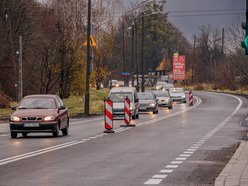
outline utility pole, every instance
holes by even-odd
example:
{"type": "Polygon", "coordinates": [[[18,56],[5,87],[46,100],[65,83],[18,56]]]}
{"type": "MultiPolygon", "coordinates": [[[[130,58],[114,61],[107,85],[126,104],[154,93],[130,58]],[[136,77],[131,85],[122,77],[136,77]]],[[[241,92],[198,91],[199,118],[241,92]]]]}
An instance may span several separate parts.
{"type": "Polygon", "coordinates": [[[139,67],[138,62],[138,38],[137,31],[138,27],[137,29],[137,24],[135,21],[135,49],[136,57],[135,55],[136,69],[136,84],[137,82],[136,88],[139,93],[139,74],[138,65],[139,67]]]}
{"type": "Polygon", "coordinates": [[[132,87],[134,87],[134,21],[132,24],[132,30],[131,28],[132,36],[132,60],[131,69],[132,67],[131,75],[132,83],[132,87]]]}
{"type": "Polygon", "coordinates": [[[224,53],[224,43],[225,35],[225,31],[223,27],[222,29],[222,59],[223,61],[224,53]]]}
{"type": "Polygon", "coordinates": [[[142,77],[141,88],[141,92],[144,92],[145,91],[144,84],[144,12],[142,12],[142,34],[141,49],[141,73],[142,77]]]}
{"type": "Polygon", "coordinates": [[[89,105],[90,93],[89,86],[90,70],[90,48],[91,50],[90,42],[91,26],[91,0],[88,0],[88,17],[87,34],[87,57],[86,74],[86,84],[85,97],[85,101],[84,106],[85,106],[84,110],[84,114],[87,116],[89,116],[89,105]]]}
{"type": "Polygon", "coordinates": [[[22,65],[23,67],[22,62],[22,36],[19,36],[19,90],[18,88],[19,92],[19,101],[22,99],[23,95],[23,77],[22,72],[23,71],[22,67],[23,69],[22,65]]]}
{"type": "Polygon", "coordinates": [[[191,81],[193,84],[194,80],[194,69],[195,59],[195,55],[196,41],[196,35],[194,35],[194,41],[193,50],[193,54],[192,67],[192,76],[191,81]]]}
{"type": "Polygon", "coordinates": [[[122,24],[123,28],[122,27],[123,31],[122,41],[123,55],[123,73],[122,76],[123,74],[124,86],[126,86],[126,76],[125,74],[126,70],[125,57],[125,29],[124,20],[124,16],[123,19],[123,23],[122,21],[123,26],[122,24]]]}

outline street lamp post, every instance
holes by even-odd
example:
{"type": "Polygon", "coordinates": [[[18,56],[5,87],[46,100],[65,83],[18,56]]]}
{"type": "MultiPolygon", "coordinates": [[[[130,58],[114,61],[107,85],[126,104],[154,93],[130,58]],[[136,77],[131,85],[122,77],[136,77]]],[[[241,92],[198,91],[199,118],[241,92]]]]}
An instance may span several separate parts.
{"type": "Polygon", "coordinates": [[[145,91],[144,82],[144,12],[142,12],[142,31],[141,46],[141,73],[142,77],[141,88],[141,92],[144,92],[145,91]]]}
{"type": "Polygon", "coordinates": [[[122,39],[122,46],[123,48],[122,47],[123,51],[123,74],[124,86],[126,86],[126,74],[125,76],[126,71],[125,56],[125,31],[124,16],[123,18],[123,22],[122,25],[123,23],[122,27],[123,26],[122,30],[123,28],[122,39]]]}
{"type": "Polygon", "coordinates": [[[139,77],[138,62],[138,49],[137,51],[138,44],[137,29],[137,24],[135,23],[134,27],[135,25],[135,49],[136,57],[135,55],[136,60],[135,58],[136,64],[136,84],[137,82],[136,88],[139,93],[139,77]]]}
{"type": "Polygon", "coordinates": [[[84,113],[87,117],[89,114],[89,105],[90,93],[89,86],[90,70],[90,48],[91,50],[90,41],[91,25],[91,0],[88,0],[88,16],[87,33],[87,57],[86,74],[86,88],[85,92],[84,109],[84,113]]]}
{"type": "Polygon", "coordinates": [[[23,95],[23,72],[22,57],[22,36],[19,36],[19,90],[18,88],[19,92],[19,101],[22,99],[23,95]]]}
{"type": "Polygon", "coordinates": [[[132,87],[134,87],[134,21],[132,24],[132,62],[131,66],[132,70],[131,73],[132,83],[132,87]]]}

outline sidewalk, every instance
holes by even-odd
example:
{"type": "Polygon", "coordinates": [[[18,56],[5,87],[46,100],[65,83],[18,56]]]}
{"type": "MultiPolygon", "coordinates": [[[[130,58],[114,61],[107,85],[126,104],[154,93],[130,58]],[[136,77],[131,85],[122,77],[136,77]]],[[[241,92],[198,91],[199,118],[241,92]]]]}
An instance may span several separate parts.
{"type": "Polygon", "coordinates": [[[219,175],[215,181],[215,186],[248,186],[248,141],[242,141],[240,144],[239,148],[237,149],[235,153],[231,159],[220,174],[219,175]]]}

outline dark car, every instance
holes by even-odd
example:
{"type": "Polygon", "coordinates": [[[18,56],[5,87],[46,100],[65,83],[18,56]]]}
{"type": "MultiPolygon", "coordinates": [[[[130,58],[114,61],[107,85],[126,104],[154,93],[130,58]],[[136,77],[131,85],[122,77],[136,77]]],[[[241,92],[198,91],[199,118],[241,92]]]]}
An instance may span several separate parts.
{"type": "Polygon", "coordinates": [[[56,95],[30,95],[23,98],[20,102],[18,106],[12,109],[16,110],[10,117],[10,122],[9,120],[11,137],[16,138],[19,132],[25,137],[28,133],[47,132],[51,132],[55,138],[58,136],[61,129],[63,135],[68,135],[69,125],[69,114],[67,108],[63,104],[62,100],[56,95]]]}

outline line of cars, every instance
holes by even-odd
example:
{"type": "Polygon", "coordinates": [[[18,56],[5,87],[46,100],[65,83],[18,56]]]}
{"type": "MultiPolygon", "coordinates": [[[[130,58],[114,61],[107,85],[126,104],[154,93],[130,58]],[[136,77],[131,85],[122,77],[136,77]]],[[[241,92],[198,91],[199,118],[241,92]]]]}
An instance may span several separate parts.
{"type": "MultiPolygon", "coordinates": [[[[17,138],[19,132],[25,137],[30,133],[45,132],[49,132],[55,137],[59,136],[61,130],[63,135],[68,135],[69,129],[69,115],[68,110],[63,104],[62,100],[56,95],[46,95],[33,95],[27,96],[22,99],[17,107],[11,108],[16,111],[10,116],[10,133],[12,138],[17,138]]],[[[180,101],[186,103],[186,97],[183,88],[170,88],[169,91],[165,90],[160,90],[141,92],[137,92],[136,88],[132,87],[115,87],[110,90],[109,97],[113,102],[113,117],[124,117],[124,100],[127,96],[130,100],[130,107],[131,115],[132,119],[139,119],[139,112],[153,112],[153,114],[158,114],[159,106],[168,107],[168,109],[172,109],[172,101],[180,101]]]]}
{"type": "Polygon", "coordinates": [[[159,107],[168,107],[168,109],[172,109],[173,107],[173,102],[175,101],[179,101],[185,103],[186,103],[186,97],[183,88],[176,88],[170,87],[168,90],[170,91],[164,90],[156,90],[152,91],[140,92],[138,93],[134,87],[115,87],[110,90],[109,97],[109,99],[113,101],[113,114],[114,118],[116,118],[124,116],[124,100],[127,96],[130,100],[130,108],[132,120],[133,119],[139,118],[139,113],[142,112],[153,112],[153,114],[157,114],[159,109],[159,107]]]}

